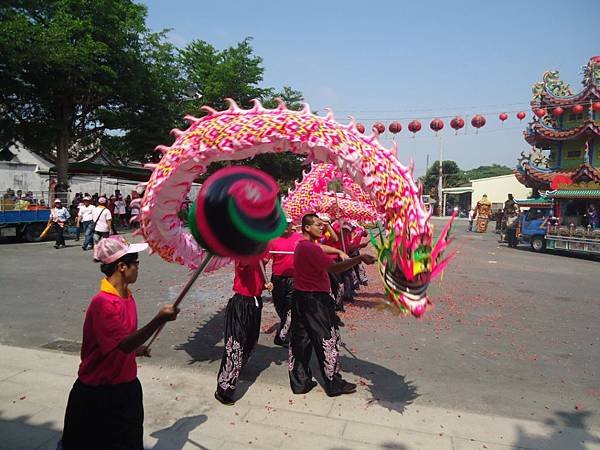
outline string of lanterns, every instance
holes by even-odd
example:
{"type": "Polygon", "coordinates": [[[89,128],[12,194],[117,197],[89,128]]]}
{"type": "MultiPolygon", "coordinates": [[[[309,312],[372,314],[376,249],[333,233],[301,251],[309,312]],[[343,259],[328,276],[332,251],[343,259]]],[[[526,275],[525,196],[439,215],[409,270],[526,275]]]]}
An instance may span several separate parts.
{"type": "MultiPolygon", "coordinates": [[[[470,123],[477,131],[486,125],[487,121],[485,116],[481,114],[476,114],[471,119],[470,123]]],[[[465,125],[465,120],[460,116],[456,116],[450,120],[450,126],[455,132],[456,135],[465,125]]],[[[430,129],[436,133],[436,134],[444,128],[445,124],[441,118],[433,118],[429,124],[430,129]]],[[[416,119],[409,122],[407,128],[415,136],[422,128],[422,123],[416,119]]],[[[389,132],[395,135],[401,132],[403,128],[401,123],[396,120],[390,123],[388,127],[389,132]]],[[[554,118],[559,118],[565,114],[565,108],[558,106],[551,109],[550,113],[554,118]]],[[[549,113],[548,108],[536,108],[532,111],[537,118],[542,118],[549,113]]],[[[584,104],[575,104],[570,107],[571,112],[575,114],[581,114],[584,110],[584,104]]],[[[379,134],[383,134],[386,130],[384,123],[377,121],[372,126],[379,134]]],[[[590,108],[592,112],[600,112],[600,101],[591,103],[590,108]]],[[[510,118],[507,112],[501,112],[497,118],[503,123],[510,118]]],[[[515,116],[519,121],[523,121],[526,117],[525,111],[518,111],[515,116]]],[[[357,123],[356,127],[359,132],[365,133],[365,126],[361,123],[357,123]]]]}

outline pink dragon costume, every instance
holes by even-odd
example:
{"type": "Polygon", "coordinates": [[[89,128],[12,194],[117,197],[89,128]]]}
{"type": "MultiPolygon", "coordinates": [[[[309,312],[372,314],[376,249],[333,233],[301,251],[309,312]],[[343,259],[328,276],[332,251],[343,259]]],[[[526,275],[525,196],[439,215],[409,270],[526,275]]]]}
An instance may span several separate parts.
{"type": "MultiPolygon", "coordinates": [[[[233,100],[229,100],[228,110],[218,111],[206,106],[202,108],[208,114],[200,118],[186,115],[189,126],[186,130],[171,130],[176,139],[172,145],[156,147],[164,154],[159,162],[148,166],[154,169],[146,188],[140,213],[141,233],[154,251],[165,260],[196,268],[206,253],[185,229],[177,215],[194,180],[214,161],[240,160],[264,153],[292,152],[299,155],[305,155],[309,161],[331,163],[342,175],[350,178],[369,195],[383,221],[383,226],[378,238],[372,238],[379,256],[379,270],[388,294],[386,304],[398,312],[418,317],[425,313],[428,302],[426,290],[431,279],[439,275],[450,259],[440,257],[450,241],[447,237],[451,221],[445,227],[436,243],[433,242],[430,215],[426,211],[421,198],[421,190],[412,177],[412,164],[406,168],[396,158],[396,145],[391,149],[384,148],[378,141],[378,132],[366,135],[359,132],[353,119],[348,125],[339,124],[330,110],[325,117],[313,115],[308,104],[300,111],[289,110],[281,100],[276,109],[266,109],[255,99],[253,109],[241,110],[233,100]]],[[[214,257],[206,270],[215,270],[230,261],[214,257]]]]}
{"type": "Polygon", "coordinates": [[[287,197],[282,198],[282,206],[288,216],[295,222],[299,222],[304,214],[312,212],[325,213],[334,218],[341,218],[358,221],[364,223],[373,224],[378,220],[377,209],[374,203],[348,175],[342,176],[333,164],[312,164],[310,172],[304,173],[301,182],[296,182],[294,189],[289,191],[287,197]],[[330,181],[341,182],[343,193],[331,192],[328,187],[330,181]]]}

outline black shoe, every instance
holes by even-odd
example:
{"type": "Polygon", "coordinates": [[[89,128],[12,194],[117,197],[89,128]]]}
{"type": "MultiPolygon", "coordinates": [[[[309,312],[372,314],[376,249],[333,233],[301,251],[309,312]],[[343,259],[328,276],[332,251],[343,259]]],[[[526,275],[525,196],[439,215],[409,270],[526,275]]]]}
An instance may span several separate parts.
{"type": "Polygon", "coordinates": [[[217,391],[215,391],[214,396],[216,400],[217,400],[222,404],[227,406],[231,406],[235,404],[235,401],[225,395],[221,394],[217,391]]]}
{"type": "Polygon", "coordinates": [[[287,348],[289,347],[289,343],[286,341],[280,338],[279,334],[277,333],[274,339],[274,344],[278,346],[281,346],[287,348]]]}
{"type": "Polygon", "coordinates": [[[58,245],[54,245],[55,250],[56,249],[59,249],[61,247],[58,245]]]}
{"type": "Polygon", "coordinates": [[[86,248],[88,247],[83,246],[82,245],[82,250],[85,251],[89,250],[86,248]]]}
{"type": "Polygon", "coordinates": [[[335,324],[336,325],[339,327],[344,327],[345,325],[343,321],[336,315],[335,324]]]}
{"type": "Polygon", "coordinates": [[[300,395],[305,394],[309,392],[315,387],[319,384],[313,379],[312,379],[308,381],[305,387],[306,388],[301,391],[296,392],[292,392],[297,395],[300,395]]]}
{"type": "Polygon", "coordinates": [[[340,385],[329,392],[327,392],[327,396],[331,397],[335,397],[341,395],[353,393],[356,391],[357,385],[353,383],[350,383],[344,380],[343,379],[340,385]]]}

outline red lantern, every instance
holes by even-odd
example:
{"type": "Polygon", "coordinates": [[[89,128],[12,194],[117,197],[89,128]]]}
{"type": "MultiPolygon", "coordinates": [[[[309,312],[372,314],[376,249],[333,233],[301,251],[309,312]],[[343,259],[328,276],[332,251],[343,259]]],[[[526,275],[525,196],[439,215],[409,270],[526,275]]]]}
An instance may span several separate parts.
{"type": "Polygon", "coordinates": [[[417,120],[412,120],[408,125],[408,130],[414,134],[420,131],[422,127],[421,123],[417,120]]]}
{"type": "Polygon", "coordinates": [[[564,111],[565,110],[561,107],[557,107],[552,110],[552,115],[555,117],[559,117],[563,115],[564,111]]]}
{"type": "Polygon", "coordinates": [[[547,113],[546,109],[542,108],[539,108],[534,110],[534,114],[539,118],[540,118],[544,117],[547,113]]]}
{"type": "Polygon", "coordinates": [[[391,123],[390,124],[388,128],[391,133],[396,134],[402,131],[402,126],[400,122],[396,121],[395,121],[391,123]]]}
{"type": "Polygon", "coordinates": [[[450,122],[450,126],[454,129],[456,133],[455,134],[461,129],[464,127],[465,123],[464,119],[463,119],[459,116],[454,117],[450,122]]]}
{"type": "Polygon", "coordinates": [[[592,105],[592,110],[595,112],[600,112],[600,102],[594,102],[592,105]]]}
{"type": "Polygon", "coordinates": [[[517,113],[516,117],[521,121],[526,117],[526,113],[522,111],[521,111],[517,113]]]}
{"type": "Polygon", "coordinates": [[[385,132],[385,126],[383,123],[379,122],[375,122],[372,128],[377,131],[378,134],[381,134],[385,132]]]}
{"type": "Polygon", "coordinates": [[[575,114],[579,114],[583,113],[584,109],[584,107],[583,106],[578,104],[573,106],[572,111],[575,114]]]}
{"type": "Polygon", "coordinates": [[[508,114],[503,112],[499,115],[499,119],[503,122],[507,120],[508,118],[508,114]]]}
{"type": "Polygon", "coordinates": [[[361,133],[364,134],[365,130],[365,126],[361,123],[357,123],[356,125],[356,129],[361,133]]]}
{"type": "Polygon", "coordinates": [[[472,126],[478,129],[482,127],[486,124],[486,120],[484,116],[480,115],[476,115],[472,118],[471,122],[472,126]]]}
{"type": "Polygon", "coordinates": [[[430,123],[430,128],[437,133],[438,132],[444,128],[444,123],[441,119],[437,118],[434,118],[430,123]]]}

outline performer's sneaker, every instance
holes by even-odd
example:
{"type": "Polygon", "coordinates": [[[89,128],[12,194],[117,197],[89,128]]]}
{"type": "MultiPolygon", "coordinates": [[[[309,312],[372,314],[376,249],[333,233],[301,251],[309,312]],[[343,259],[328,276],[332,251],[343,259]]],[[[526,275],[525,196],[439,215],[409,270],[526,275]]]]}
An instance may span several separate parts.
{"type": "Polygon", "coordinates": [[[344,380],[342,380],[339,386],[335,387],[332,391],[328,392],[327,391],[327,396],[332,397],[334,397],[345,394],[350,394],[355,392],[357,387],[357,385],[353,383],[348,382],[344,380]]]}
{"type": "Polygon", "coordinates": [[[282,346],[283,347],[288,348],[289,346],[288,342],[287,342],[280,337],[277,333],[274,339],[274,344],[278,346],[282,346]]]}
{"type": "Polygon", "coordinates": [[[222,404],[227,406],[231,406],[235,404],[235,401],[229,397],[225,395],[221,394],[217,391],[215,391],[214,396],[216,400],[217,400],[222,404]]]}
{"type": "Polygon", "coordinates": [[[315,387],[319,384],[313,379],[311,379],[306,383],[306,387],[302,391],[296,392],[294,392],[294,394],[299,395],[305,394],[309,392],[315,387]]]}

